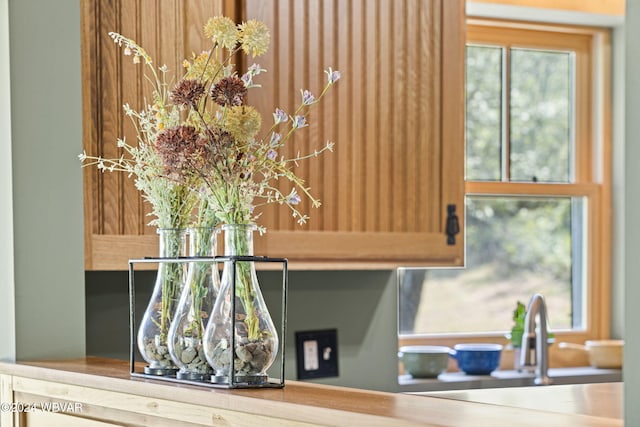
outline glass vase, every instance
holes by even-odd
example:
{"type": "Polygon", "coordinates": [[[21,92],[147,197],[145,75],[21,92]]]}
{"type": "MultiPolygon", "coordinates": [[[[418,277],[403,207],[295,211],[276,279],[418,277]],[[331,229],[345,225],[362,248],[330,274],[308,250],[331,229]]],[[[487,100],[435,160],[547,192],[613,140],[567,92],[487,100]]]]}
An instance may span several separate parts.
{"type": "MultiPolygon", "coordinates": [[[[180,368],[176,375],[178,379],[200,381],[208,380],[213,371],[207,362],[202,344],[204,332],[209,315],[212,311],[220,286],[220,280],[217,262],[193,261],[188,263],[188,269],[185,282],[175,315],[171,324],[168,341],[170,354],[173,362],[180,368]]],[[[194,257],[216,257],[216,238],[218,230],[214,228],[197,227],[189,229],[189,256],[194,257]]]]}
{"type": "MultiPolygon", "coordinates": [[[[235,276],[232,261],[225,261],[221,281],[220,292],[216,301],[205,332],[205,357],[214,370],[211,381],[215,383],[224,383],[231,384],[231,363],[233,355],[233,384],[261,384],[269,381],[266,371],[274,361],[278,350],[278,339],[277,332],[263,298],[257,278],[254,261],[236,261],[235,276]],[[232,294],[234,275],[235,277],[235,295],[232,294]]],[[[253,233],[256,229],[256,225],[223,225],[225,256],[253,256],[253,233]]]]}
{"type": "MultiPolygon", "coordinates": [[[[144,369],[144,374],[163,376],[172,376],[176,374],[177,368],[169,354],[168,337],[170,326],[175,313],[184,282],[184,263],[177,263],[159,262],[155,283],[151,298],[145,311],[140,324],[137,337],[138,348],[142,357],[148,364],[144,369]]],[[[159,258],[177,258],[185,255],[186,229],[158,229],[159,239],[159,258]]]]}

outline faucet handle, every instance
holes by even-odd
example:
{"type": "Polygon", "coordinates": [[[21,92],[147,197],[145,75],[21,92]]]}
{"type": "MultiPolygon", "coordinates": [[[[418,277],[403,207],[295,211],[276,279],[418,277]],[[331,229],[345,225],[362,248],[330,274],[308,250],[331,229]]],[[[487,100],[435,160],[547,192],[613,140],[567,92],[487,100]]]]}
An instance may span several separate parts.
{"type": "Polygon", "coordinates": [[[535,332],[524,332],[523,334],[521,348],[521,352],[520,356],[521,360],[520,366],[535,366],[535,356],[532,356],[532,353],[536,353],[532,350],[535,350],[535,332]]]}

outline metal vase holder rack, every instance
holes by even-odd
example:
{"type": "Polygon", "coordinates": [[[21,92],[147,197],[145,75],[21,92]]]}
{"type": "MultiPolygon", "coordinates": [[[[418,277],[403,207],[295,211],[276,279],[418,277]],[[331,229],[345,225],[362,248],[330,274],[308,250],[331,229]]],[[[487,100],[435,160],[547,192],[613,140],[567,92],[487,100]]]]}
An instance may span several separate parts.
{"type": "MultiPolygon", "coordinates": [[[[171,258],[147,257],[140,259],[129,259],[130,338],[130,376],[135,377],[212,388],[284,388],[286,319],[288,282],[288,262],[286,258],[273,258],[261,256],[217,256],[215,257],[185,257],[171,258]],[[236,375],[227,375],[228,382],[224,383],[179,379],[174,376],[163,376],[146,374],[140,370],[136,370],[136,339],[137,327],[135,319],[135,264],[145,264],[207,262],[217,263],[229,261],[233,264],[231,296],[236,294],[236,266],[238,262],[282,263],[282,309],[281,313],[280,342],[277,354],[280,364],[280,378],[269,377],[264,383],[249,383],[236,381],[236,375]]],[[[232,320],[236,318],[236,309],[235,298],[231,298],[231,311],[230,315],[232,320]]],[[[231,351],[230,372],[235,372],[235,357],[231,351]]],[[[235,334],[231,332],[231,348],[235,348],[235,334]]],[[[232,328],[235,322],[231,321],[232,328]]]]}

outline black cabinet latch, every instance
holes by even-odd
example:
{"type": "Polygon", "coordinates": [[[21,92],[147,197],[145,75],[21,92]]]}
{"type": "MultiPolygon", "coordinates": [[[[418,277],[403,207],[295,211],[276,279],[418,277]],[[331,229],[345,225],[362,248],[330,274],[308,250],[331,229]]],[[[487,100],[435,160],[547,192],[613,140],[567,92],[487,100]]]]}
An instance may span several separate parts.
{"type": "Polygon", "coordinates": [[[456,241],[454,236],[459,233],[460,229],[458,217],[456,214],[456,204],[448,204],[447,207],[447,219],[446,223],[447,245],[455,245],[456,241]]]}

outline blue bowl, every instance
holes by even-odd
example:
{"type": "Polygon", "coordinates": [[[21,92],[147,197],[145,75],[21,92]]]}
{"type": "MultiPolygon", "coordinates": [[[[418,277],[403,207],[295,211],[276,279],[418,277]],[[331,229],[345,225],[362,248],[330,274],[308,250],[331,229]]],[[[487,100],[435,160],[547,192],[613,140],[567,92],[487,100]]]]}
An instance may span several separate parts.
{"type": "Polygon", "coordinates": [[[456,359],[460,370],[471,375],[488,375],[499,367],[501,354],[503,346],[499,344],[472,343],[470,344],[456,344],[450,354],[450,356],[456,359]]]}

